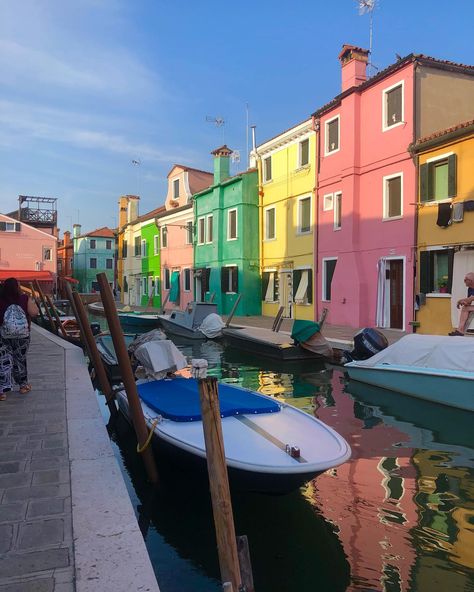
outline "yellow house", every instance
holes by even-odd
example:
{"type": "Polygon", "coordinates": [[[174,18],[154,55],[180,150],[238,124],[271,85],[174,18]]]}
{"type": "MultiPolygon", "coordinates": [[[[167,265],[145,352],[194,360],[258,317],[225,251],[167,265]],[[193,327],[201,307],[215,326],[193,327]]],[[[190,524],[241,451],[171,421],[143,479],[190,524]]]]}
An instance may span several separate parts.
{"type": "Polygon", "coordinates": [[[457,326],[459,313],[455,303],[468,293],[463,281],[465,273],[474,271],[474,121],[469,121],[419,140],[409,149],[418,161],[419,183],[417,238],[417,302],[416,323],[418,333],[445,335],[457,326]]]}
{"type": "Polygon", "coordinates": [[[313,320],[314,257],[313,252],[315,226],[314,213],[315,209],[316,149],[316,135],[311,118],[258,146],[253,152],[259,175],[260,257],[260,268],[262,276],[262,315],[275,316],[280,306],[284,307],[284,316],[297,319],[313,320]]]}

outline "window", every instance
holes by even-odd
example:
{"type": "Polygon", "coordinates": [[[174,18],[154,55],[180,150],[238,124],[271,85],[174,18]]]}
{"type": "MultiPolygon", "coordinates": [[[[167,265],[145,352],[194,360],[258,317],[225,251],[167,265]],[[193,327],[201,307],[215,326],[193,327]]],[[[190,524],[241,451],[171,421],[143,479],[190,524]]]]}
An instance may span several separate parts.
{"type": "Polygon", "coordinates": [[[166,225],[161,228],[161,248],[166,248],[167,246],[167,236],[168,234],[166,225]]]}
{"type": "Polygon", "coordinates": [[[189,268],[184,268],[183,273],[184,271],[184,280],[183,278],[184,283],[183,290],[187,292],[191,291],[191,269],[189,268]]]}
{"type": "Polygon", "coordinates": [[[221,268],[221,291],[224,293],[237,293],[238,289],[238,270],[237,266],[226,266],[221,268]]]}
{"type": "Polygon", "coordinates": [[[97,259],[95,258],[90,258],[90,262],[89,267],[92,269],[96,269],[97,267],[97,259]]]}
{"type": "Polygon", "coordinates": [[[205,218],[203,217],[198,219],[198,244],[201,245],[205,243],[205,218]]]}
{"type": "Polygon", "coordinates": [[[323,301],[331,301],[331,291],[332,281],[335,269],[337,262],[337,258],[329,258],[327,259],[323,259],[322,264],[323,262],[323,284],[322,289],[323,301]]]}
{"type": "Polygon", "coordinates": [[[404,116],[403,111],[403,82],[388,88],[383,91],[383,129],[386,130],[403,123],[404,116]]]}
{"type": "Polygon", "coordinates": [[[170,272],[169,268],[166,268],[162,271],[164,271],[164,288],[165,290],[169,290],[170,288],[170,272]]]}
{"type": "Polygon", "coordinates": [[[273,302],[277,301],[276,271],[266,271],[262,273],[262,300],[266,302],[273,302]]]}
{"type": "Polygon", "coordinates": [[[303,167],[309,164],[309,139],[307,138],[299,143],[299,167],[303,167]]]}
{"type": "Polygon", "coordinates": [[[383,178],[383,219],[398,218],[402,216],[402,174],[398,174],[391,176],[387,176],[383,178]]]}
{"type": "Polygon", "coordinates": [[[21,227],[21,223],[9,222],[0,222],[0,231],[11,232],[19,232],[21,227]]]}
{"type": "Polygon", "coordinates": [[[159,296],[160,294],[160,278],[157,276],[156,275],[154,282],[154,294],[155,296],[159,296]]]}
{"type": "Polygon", "coordinates": [[[49,247],[43,247],[43,261],[52,261],[52,249],[49,247]]]}
{"type": "Polygon", "coordinates": [[[424,251],[420,252],[420,263],[419,267],[420,273],[420,293],[435,293],[444,292],[451,293],[452,285],[452,274],[454,253],[454,249],[433,249],[435,250],[424,251]]]}
{"type": "Polygon", "coordinates": [[[298,199],[298,234],[303,234],[311,232],[311,196],[306,197],[298,199]]]}
{"type": "Polygon", "coordinates": [[[233,240],[237,239],[237,209],[233,209],[228,211],[228,240],[233,240]]]}
{"type": "Polygon", "coordinates": [[[206,242],[208,243],[212,243],[213,239],[213,215],[209,215],[208,217],[207,215],[207,229],[206,242]]]}
{"type": "Polygon", "coordinates": [[[420,202],[445,200],[456,196],[456,175],[457,161],[456,154],[451,154],[428,160],[425,164],[420,166],[420,202]]]}
{"type": "Polygon", "coordinates": [[[122,258],[126,258],[127,256],[127,247],[128,245],[126,240],[124,240],[122,246],[122,258]]]}
{"type": "Polygon", "coordinates": [[[265,209],[265,240],[272,240],[276,238],[275,221],[276,214],[274,206],[269,208],[265,209]]]}
{"type": "Polygon", "coordinates": [[[95,249],[96,247],[96,241],[95,239],[91,239],[90,242],[90,247],[91,249],[95,249]]]}
{"type": "Polygon", "coordinates": [[[134,256],[138,257],[141,253],[141,241],[140,237],[135,237],[134,240],[134,256]]]}
{"type": "Polygon", "coordinates": [[[193,222],[189,220],[186,224],[186,244],[190,245],[193,244],[193,222]]]}
{"type": "Polygon", "coordinates": [[[331,193],[332,194],[327,194],[323,196],[323,211],[329,211],[333,209],[333,194],[331,193]]]}
{"type": "Polygon", "coordinates": [[[113,259],[106,259],[106,269],[113,269],[113,259]]]}
{"type": "Polygon", "coordinates": [[[58,270],[59,272],[63,271],[63,264],[62,260],[58,260],[57,262],[58,270]]]}
{"type": "Polygon", "coordinates": [[[147,277],[142,277],[142,295],[147,295],[148,293],[148,281],[147,277]]]}
{"type": "Polygon", "coordinates": [[[330,154],[339,150],[339,116],[337,116],[330,120],[325,123],[325,153],[326,155],[330,154]]]}
{"type": "Polygon", "coordinates": [[[178,199],[180,194],[179,179],[175,179],[174,181],[173,179],[173,197],[174,199],[178,199]]]}
{"type": "Polygon", "coordinates": [[[112,248],[112,241],[110,240],[106,240],[106,248],[107,250],[111,250],[112,248]]]}
{"type": "Polygon", "coordinates": [[[303,304],[307,305],[312,303],[312,269],[305,269],[301,270],[293,270],[293,284],[296,288],[294,299],[296,304],[303,304]]]}
{"type": "Polygon", "coordinates": [[[263,181],[266,182],[270,181],[272,178],[272,157],[270,156],[263,159],[263,181]]]}
{"type": "Polygon", "coordinates": [[[342,226],[342,194],[343,193],[339,192],[334,194],[334,230],[339,230],[342,226]]]}
{"type": "Polygon", "coordinates": [[[147,255],[147,245],[146,240],[141,240],[141,257],[145,258],[147,255]]]}
{"type": "Polygon", "coordinates": [[[158,255],[159,253],[159,237],[158,235],[154,235],[153,238],[153,251],[154,255],[158,255]]]}

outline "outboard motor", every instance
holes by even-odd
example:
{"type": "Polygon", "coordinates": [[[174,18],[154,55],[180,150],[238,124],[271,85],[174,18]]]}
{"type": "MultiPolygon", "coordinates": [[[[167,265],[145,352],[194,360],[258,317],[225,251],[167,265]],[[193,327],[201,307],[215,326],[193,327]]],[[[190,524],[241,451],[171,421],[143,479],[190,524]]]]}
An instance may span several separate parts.
{"type": "Polygon", "coordinates": [[[94,336],[99,334],[101,331],[100,323],[96,322],[94,322],[90,324],[90,326],[92,333],[94,336]]]}
{"type": "Polygon", "coordinates": [[[388,342],[385,336],[379,331],[373,328],[364,328],[354,335],[354,349],[350,352],[345,351],[344,356],[348,361],[357,360],[364,360],[369,358],[388,347],[388,342]]]}

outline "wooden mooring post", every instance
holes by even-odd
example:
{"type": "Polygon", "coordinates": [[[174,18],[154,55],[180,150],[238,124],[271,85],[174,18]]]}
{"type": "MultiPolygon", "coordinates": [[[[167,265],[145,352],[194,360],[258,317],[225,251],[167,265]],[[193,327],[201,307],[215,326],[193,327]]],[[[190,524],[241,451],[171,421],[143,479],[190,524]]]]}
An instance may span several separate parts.
{"type": "Polygon", "coordinates": [[[35,289],[32,282],[29,283],[29,284],[31,292],[31,295],[34,300],[36,305],[38,308],[42,324],[44,325],[45,323],[45,319],[40,303],[39,299],[37,298],[35,289]]]}
{"type": "Polygon", "coordinates": [[[231,321],[234,315],[238,305],[241,299],[241,294],[239,293],[236,299],[229,315],[225,324],[226,327],[229,327],[231,321]]]}
{"type": "Polygon", "coordinates": [[[139,447],[142,451],[142,455],[146,470],[151,483],[158,484],[158,474],[151,446],[145,446],[149,435],[143,412],[138,395],[135,379],[128,354],[112,291],[105,273],[99,273],[97,276],[102,301],[112,339],[128,401],[130,412],[135,430],[139,447]]]}
{"type": "Polygon", "coordinates": [[[239,563],[239,556],[234,523],[226,462],[219,403],[217,381],[216,377],[207,377],[207,362],[203,360],[193,360],[193,374],[198,380],[208,470],[219,561],[223,590],[231,592],[253,592],[253,582],[248,588],[241,575],[241,571],[246,573],[248,569],[241,570],[239,563]]]}
{"type": "Polygon", "coordinates": [[[34,279],[34,285],[40,299],[40,301],[43,305],[44,308],[47,315],[51,330],[53,333],[57,334],[58,331],[56,327],[50,312],[49,307],[41,287],[38,280],[34,279]]]}
{"type": "Polygon", "coordinates": [[[63,338],[67,339],[68,336],[61,322],[60,318],[52,300],[50,296],[46,295],[45,297],[48,305],[49,305],[50,309],[52,312],[56,323],[57,329],[59,329],[63,337],[63,338]]]}

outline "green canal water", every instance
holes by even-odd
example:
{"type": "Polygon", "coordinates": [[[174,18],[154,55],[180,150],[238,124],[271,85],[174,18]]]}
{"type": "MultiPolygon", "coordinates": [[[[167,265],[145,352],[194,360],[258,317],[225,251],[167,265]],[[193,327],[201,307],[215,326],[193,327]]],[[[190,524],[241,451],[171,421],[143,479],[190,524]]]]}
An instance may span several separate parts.
{"type": "MultiPolygon", "coordinates": [[[[248,536],[256,592],[324,592],[353,591],[474,592],[474,414],[439,406],[360,384],[349,382],[341,371],[310,363],[286,366],[227,348],[215,341],[190,345],[176,344],[186,356],[204,358],[209,361],[209,373],[228,383],[238,384],[289,402],[329,424],[347,439],[354,451],[350,460],[339,468],[327,472],[291,495],[273,496],[232,492],[236,533],[248,536]]],[[[126,422],[121,421],[109,429],[127,486],[162,592],[216,592],[221,590],[211,506],[207,484],[179,471],[162,479],[158,492],[153,492],[147,483],[141,461],[137,460],[133,437],[126,422]]]]}

